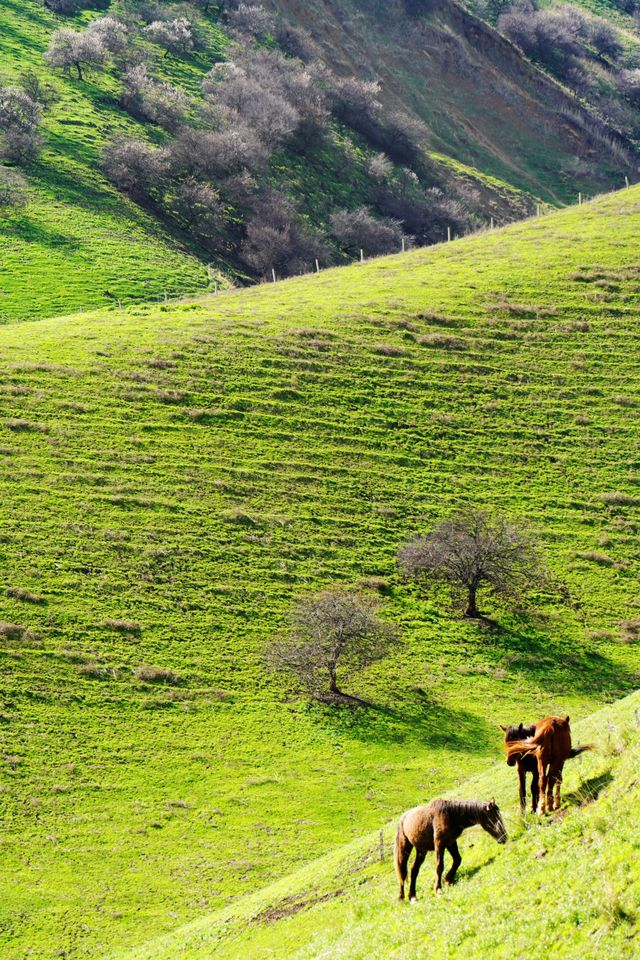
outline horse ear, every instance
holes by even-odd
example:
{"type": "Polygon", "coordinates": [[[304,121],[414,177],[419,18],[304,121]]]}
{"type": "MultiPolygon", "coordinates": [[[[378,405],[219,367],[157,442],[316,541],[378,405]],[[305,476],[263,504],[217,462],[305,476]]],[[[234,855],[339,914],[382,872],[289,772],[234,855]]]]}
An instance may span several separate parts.
{"type": "Polygon", "coordinates": [[[508,727],[504,725],[500,724],[499,725],[500,729],[504,732],[508,731],[508,727]]]}
{"type": "Polygon", "coordinates": [[[568,725],[569,724],[570,718],[569,716],[566,716],[565,721],[568,725]]]}
{"type": "Polygon", "coordinates": [[[520,722],[519,727],[519,732],[524,732],[524,729],[523,724],[524,723],[520,722]]]}

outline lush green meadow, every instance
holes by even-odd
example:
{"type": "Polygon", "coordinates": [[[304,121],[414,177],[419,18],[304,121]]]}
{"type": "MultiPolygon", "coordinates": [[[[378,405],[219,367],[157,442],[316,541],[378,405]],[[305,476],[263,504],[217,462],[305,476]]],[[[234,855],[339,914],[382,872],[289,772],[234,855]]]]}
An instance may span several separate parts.
{"type": "MultiPolygon", "coordinates": [[[[638,686],[637,642],[620,622],[638,619],[638,237],[639,187],[584,206],[450,244],[282,283],[179,303],[91,313],[0,329],[0,558],[4,589],[0,616],[2,876],[0,952],[4,958],[88,957],[124,951],[213,911],[343,843],[377,828],[406,806],[453,787],[486,769],[501,753],[498,724],[557,710],[579,717],[638,686]],[[493,608],[499,628],[462,622],[443,596],[421,596],[395,574],[397,545],[464,499],[527,517],[537,528],[560,587],[518,613],[493,608]],[[307,703],[264,668],[263,650],[284,626],[291,602],[315,586],[368,581],[383,592],[385,615],[401,625],[404,644],[388,660],[342,684],[372,703],[362,710],[307,703]],[[175,672],[164,685],[135,674],[144,664],[175,672]]],[[[380,891],[392,890],[387,867],[380,891]]],[[[372,900],[373,919],[387,906],[372,900]]]]}

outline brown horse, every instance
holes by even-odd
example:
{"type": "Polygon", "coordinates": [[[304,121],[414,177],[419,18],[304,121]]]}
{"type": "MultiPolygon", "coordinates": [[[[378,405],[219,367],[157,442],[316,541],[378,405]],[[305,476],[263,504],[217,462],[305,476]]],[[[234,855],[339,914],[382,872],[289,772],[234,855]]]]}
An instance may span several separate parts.
{"type": "MultiPolygon", "coordinates": [[[[514,759],[518,771],[520,806],[523,814],[526,808],[526,774],[530,772],[532,776],[531,785],[532,811],[536,813],[539,803],[540,790],[539,785],[538,760],[535,751],[517,754],[514,759]]],[[[504,733],[504,742],[508,745],[514,742],[532,738],[536,734],[537,725],[524,726],[521,722],[518,726],[500,726],[504,733]]],[[[583,752],[591,749],[590,745],[580,745],[571,748],[567,759],[572,759],[583,752]]]]}
{"type": "Polygon", "coordinates": [[[535,734],[527,738],[507,743],[507,764],[511,766],[527,755],[533,756],[537,762],[539,786],[539,798],[537,812],[541,814],[558,809],[560,805],[560,792],[564,762],[589,747],[572,748],[569,716],[565,718],[545,717],[535,725],[535,734]]]}
{"type": "Polygon", "coordinates": [[[444,850],[448,850],[453,860],[452,866],[445,878],[446,885],[453,884],[461,858],[456,840],[466,828],[478,824],[500,843],[506,843],[507,832],[498,807],[493,799],[490,803],[436,799],[427,805],[415,807],[404,813],[400,820],[394,846],[394,858],[396,874],[399,882],[399,899],[404,899],[404,887],[407,877],[408,860],[412,849],[416,851],[411,873],[409,896],[411,903],[416,901],[416,884],[419,871],[428,851],[434,850],[436,857],[436,871],[435,894],[441,895],[441,882],[444,865],[444,850]]]}

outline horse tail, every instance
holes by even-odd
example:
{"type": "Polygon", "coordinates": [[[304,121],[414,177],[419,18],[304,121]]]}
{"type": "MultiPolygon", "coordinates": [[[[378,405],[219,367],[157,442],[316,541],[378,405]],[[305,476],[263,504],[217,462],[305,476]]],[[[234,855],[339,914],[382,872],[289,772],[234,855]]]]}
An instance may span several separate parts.
{"type": "Polygon", "coordinates": [[[528,740],[512,741],[506,744],[507,752],[507,764],[513,767],[518,757],[535,752],[538,748],[539,744],[532,739],[528,740]]]}
{"type": "Polygon", "coordinates": [[[593,745],[589,744],[584,745],[579,745],[571,749],[569,755],[569,759],[572,759],[584,752],[593,750],[593,745]]]}
{"type": "Polygon", "coordinates": [[[398,881],[402,884],[406,878],[403,874],[402,855],[404,846],[408,841],[403,829],[403,817],[399,822],[394,842],[394,865],[396,874],[398,881]]]}

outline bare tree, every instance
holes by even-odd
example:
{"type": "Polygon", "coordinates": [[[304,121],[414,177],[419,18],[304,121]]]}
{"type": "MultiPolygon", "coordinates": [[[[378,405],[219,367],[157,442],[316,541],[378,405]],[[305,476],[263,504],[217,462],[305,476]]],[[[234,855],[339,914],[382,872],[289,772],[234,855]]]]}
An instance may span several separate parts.
{"type": "Polygon", "coordinates": [[[139,64],[128,69],[123,78],[122,91],[119,100],[120,106],[136,118],[150,121],[170,131],[176,130],[184,121],[190,107],[190,100],[183,91],[169,83],[158,81],[149,75],[145,64],[139,64]]]}
{"type": "Polygon", "coordinates": [[[145,202],[161,188],[166,175],[166,159],[162,150],[146,142],[130,138],[119,137],[107,145],[103,152],[103,164],[106,174],[116,186],[130,194],[134,199],[145,202]]]}
{"type": "Polygon", "coordinates": [[[252,4],[241,2],[236,9],[229,14],[229,23],[233,30],[242,37],[247,35],[262,40],[273,34],[275,29],[275,24],[273,16],[260,4],[252,4]]]}
{"type": "Polygon", "coordinates": [[[478,592],[482,587],[502,595],[521,596],[530,587],[543,579],[543,568],[534,537],[527,528],[508,519],[480,509],[468,508],[459,511],[438,524],[425,536],[414,538],[399,550],[399,564],[406,574],[417,580],[429,580],[445,583],[466,596],[465,616],[472,618],[481,616],[477,603],[478,592]]]}
{"type": "Polygon", "coordinates": [[[172,20],[155,20],[144,29],[145,36],[152,42],[164,48],[166,57],[169,53],[179,55],[189,53],[195,48],[195,42],[192,23],[185,17],[179,17],[172,20]]]}
{"type": "Polygon", "coordinates": [[[298,603],[292,615],[292,630],[289,638],[274,643],[268,653],[268,661],[275,669],[290,672],[304,688],[314,695],[343,695],[338,684],[339,676],[368,665],[385,655],[394,636],[393,629],[377,617],[378,603],[376,599],[352,590],[340,588],[331,588],[312,595],[298,603]]]}
{"type": "Polygon", "coordinates": [[[269,276],[273,268],[279,276],[291,276],[311,271],[316,260],[325,265],[331,257],[322,234],[308,223],[298,212],[293,201],[276,191],[270,191],[254,203],[254,211],[246,225],[246,239],[241,249],[241,255],[246,264],[258,275],[269,276]]]}
{"type": "Polygon", "coordinates": [[[102,66],[107,56],[107,50],[99,34],[91,30],[77,31],[66,28],[55,31],[52,35],[49,47],[45,54],[45,58],[49,66],[67,71],[73,67],[77,71],[78,80],[84,80],[83,68],[102,66]]]}

